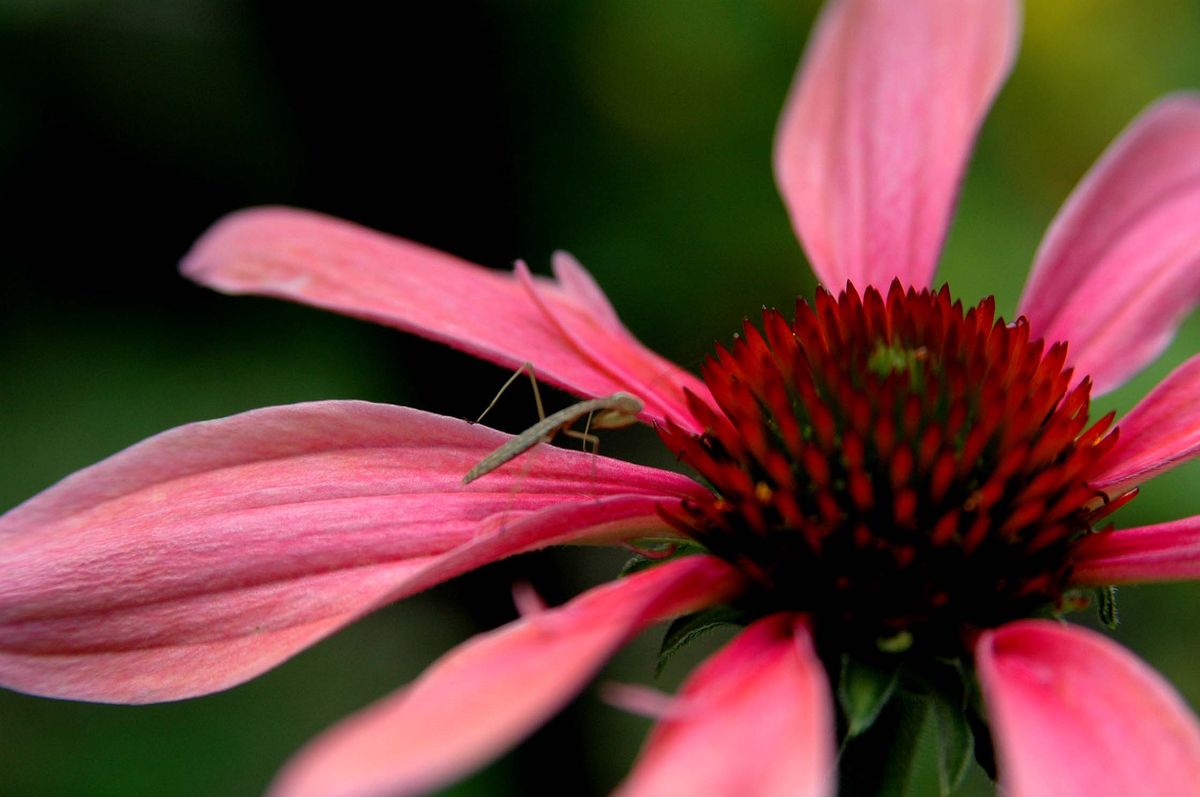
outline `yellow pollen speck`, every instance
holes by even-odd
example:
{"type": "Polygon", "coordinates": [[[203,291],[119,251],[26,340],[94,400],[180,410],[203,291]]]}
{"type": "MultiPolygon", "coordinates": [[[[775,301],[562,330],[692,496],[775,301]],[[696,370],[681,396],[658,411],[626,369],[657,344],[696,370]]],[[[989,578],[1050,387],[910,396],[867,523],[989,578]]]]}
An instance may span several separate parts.
{"type": "Polygon", "coordinates": [[[756,485],[755,490],[755,496],[758,501],[763,504],[768,504],[772,500],[774,493],[770,486],[764,482],[759,481],[756,485]]]}
{"type": "Polygon", "coordinates": [[[888,653],[897,653],[905,651],[912,646],[914,640],[912,634],[905,630],[898,633],[892,636],[877,639],[876,644],[880,651],[888,653]]]}

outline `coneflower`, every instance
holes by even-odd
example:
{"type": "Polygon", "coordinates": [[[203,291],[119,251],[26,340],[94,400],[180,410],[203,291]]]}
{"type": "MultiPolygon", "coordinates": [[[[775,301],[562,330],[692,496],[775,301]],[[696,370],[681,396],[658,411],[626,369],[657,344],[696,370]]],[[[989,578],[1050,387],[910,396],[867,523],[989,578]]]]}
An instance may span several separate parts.
{"type": "Polygon", "coordinates": [[[555,280],[494,273],[421,246],[308,212],[277,208],[244,211],[218,222],[184,260],[184,274],[218,290],[289,298],[423,334],[512,368],[530,361],[539,377],[587,398],[632,394],[671,450],[702,479],[546,446],[463,486],[463,475],[509,436],[418,410],[343,400],[269,408],[167,431],[70,477],[0,517],[0,685],[67,699],[138,703],[179,699],[225,689],[259,674],[374,608],[503,557],[553,543],[644,544],[636,571],[553,609],[530,605],[520,620],[455,648],[414,683],[329,730],[286,767],[273,787],[278,795],[355,796],[429,791],[464,775],[516,743],[578,692],[623,643],[650,624],[673,619],[667,649],[720,622],[743,626],[658,712],[660,719],[622,794],[812,795],[876,793],[896,785],[884,760],[908,756],[909,722],[932,710],[938,723],[943,791],[955,786],[972,754],[1014,795],[1187,795],[1200,784],[1200,725],[1163,679],[1106,637],[1057,619],[1115,584],[1200,577],[1200,518],[1119,531],[1099,522],[1135,495],[1138,484],[1200,453],[1200,357],[1183,364],[1118,423],[1089,417],[1089,396],[1117,386],[1159,354],[1200,292],[1200,98],[1182,94],[1156,103],[1132,124],[1077,189],[1045,238],[1017,313],[1005,321],[988,298],[969,307],[930,285],[973,134],[1015,58],[1020,8],[1007,0],[833,0],[823,12],[781,121],[775,170],[795,227],[825,288],[787,314],[769,310],[708,362],[701,380],[650,352],[625,329],[597,285],[570,256],[555,257],[555,280]]]}

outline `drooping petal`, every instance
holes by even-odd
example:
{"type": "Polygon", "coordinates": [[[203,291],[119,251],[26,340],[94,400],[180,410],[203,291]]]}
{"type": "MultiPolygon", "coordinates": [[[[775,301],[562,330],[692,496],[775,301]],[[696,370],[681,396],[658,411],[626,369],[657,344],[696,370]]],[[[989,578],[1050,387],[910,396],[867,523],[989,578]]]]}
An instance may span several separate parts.
{"type": "Polygon", "coordinates": [[[658,620],[697,609],[729,597],[741,582],[731,567],[712,557],[687,557],[592,590],[560,608],[540,612],[470,641],[436,662],[417,682],[350,718],[317,739],[283,771],[272,792],[279,797],[355,797],[380,794],[397,795],[425,792],[468,773],[513,745],[558,710],[578,692],[620,645],[642,628],[658,620]]]}
{"type": "Polygon", "coordinates": [[[1093,631],[1045,620],[1030,620],[1013,623],[982,635],[976,649],[978,672],[987,705],[997,748],[1000,780],[1013,797],[1058,797],[1062,795],[1171,797],[1194,793],[1200,778],[1200,725],[1185,703],[1159,675],[1122,647],[1093,631]]]}
{"type": "Polygon", "coordinates": [[[618,793],[622,797],[635,797],[671,794],[708,794],[801,797],[832,794],[835,784],[834,727],[829,686],[805,625],[790,614],[777,614],[755,622],[703,665],[688,679],[667,719],[655,728],[633,773],[618,793]]]}
{"type": "Polygon", "coordinates": [[[1104,458],[1101,471],[1093,481],[1093,485],[1114,496],[1200,454],[1200,379],[1200,354],[1185,362],[1136,405],[1118,424],[1119,434],[1117,444],[1104,458]]]}
{"type": "Polygon", "coordinates": [[[1080,375],[1090,375],[1098,392],[1115,388],[1153,359],[1166,347],[1184,317],[1200,298],[1200,95],[1180,95],[1164,98],[1147,109],[1118,138],[1071,195],[1041,244],[1018,311],[1029,318],[1034,336],[1070,341],[1069,359],[1080,375]]]}
{"type": "Polygon", "coordinates": [[[683,387],[703,396],[709,395],[700,380],[642,346],[616,319],[599,289],[578,263],[557,265],[559,280],[523,279],[477,266],[431,248],[308,211],[269,207],[240,211],[220,220],[196,243],[181,265],[185,276],[229,294],[262,294],[309,304],[416,333],[513,369],[532,362],[538,378],[589,398],[625,391],[640,397],[646,406],[644,417],[661,420],[668,415],[689,428],[696,427],[683,396],[683,387]]]}
{"type": "Polygon", "coordinates": [[[836,292],[849,279],[861,290],[870,284],[884,289],[894,277],[918,289],[930,284],[974,137],[987,110],[1010,69],[1018,47],[1020,9],[1013,0],[904,0],[833,0],[822,11],[780,122],[775,149],[775,174],[794,226],[820,280],[836,292]]]}
{"type": "Polygon", "coordinates": [[[465,488],[460,478],[475,462],[509,436],[458,420],[397,407],[359,402],[321,402],[260,410],[165,432],[74,475],[0,517],[0,685],[54,697],[119,702],[159,702],[222,689],[252,677],[378,605],[515,552],[561,542],[599,542],[664,527],[655,510],[703,490],[682,476],[544,445],[465,488]]]}
{"type": "Polygon", "coordinates": [[[1200,579],[1200,515],[1165,523],[1088,535],[1076,543],[1072,552],[1072,580],[1075,584],[1095,586],[1200,579]]]}

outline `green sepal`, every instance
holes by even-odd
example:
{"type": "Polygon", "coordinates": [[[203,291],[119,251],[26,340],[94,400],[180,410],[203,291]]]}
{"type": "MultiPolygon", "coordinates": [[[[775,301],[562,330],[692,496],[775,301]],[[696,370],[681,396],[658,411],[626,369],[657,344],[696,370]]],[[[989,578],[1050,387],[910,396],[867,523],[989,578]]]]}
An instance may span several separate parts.
{"type": "Polygon", "coordinates": [[[933,711],[937,736],[937,755],[940,795],[946,797],[951,794],[959,787],[974,757],[974,737],[968,716],[969,707],[966,688],[962,674],[961,666],[956,666],[957,677],[940,679],[932,694],[933,711]]]}
{"type": "Polygon", "coordinates": [[[844,797],[904,797],[907,793],[916,751],[928,710],[929,699],[924,695],[918,695],[899,688],[883,707],[869,729],[858,736],[846,740],[839,760],[840,794],[844,797]]]}
{"type": "Polygon", "coordinates": [[[976,679],[972,678],[967,697],[968,702],[966,716],[974,738],[974,755],[976,761],[993,782],[997,782],[997,772],[994,747],[982,697],[976,679]]]}
{"type": "Polygon", "coordinates": [[[711,608],[675,619],[668,628],[661,644],[656,663],[655,676],[659,676],[670,659],[686,645],[705,633],[725,625],[744,625],[746,620],[745,613],[738,609],[723,606],[711,608]]]}
{"type": "Polygon", "coordinates": [[[845,653],[842,657],[837,690],[837,697],[847,721],[846,738],[854,738],[870,728],[895,691],[900,675],[899,662],[875,661],[868,662],[845,653]]]}
{"type": "Polygon", "coordinates": [[[1110,630],[1115,630],[1119,623],[1119,616],[1117,604],[1117,590],[1115,586],[1096,588],[1097,604],[1100,622],[1110,630]]]}

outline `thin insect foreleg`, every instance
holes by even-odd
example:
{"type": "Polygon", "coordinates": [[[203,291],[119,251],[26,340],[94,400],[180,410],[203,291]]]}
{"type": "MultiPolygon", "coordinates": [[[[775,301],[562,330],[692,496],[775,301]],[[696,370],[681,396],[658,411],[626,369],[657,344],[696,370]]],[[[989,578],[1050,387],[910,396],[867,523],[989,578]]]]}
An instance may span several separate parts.
{"type": "Polygon", "coordinates": [[[560,430],[563,435],[582,440],[582,450],[586,451],[589,444],[591,445],[590,471],[593,484],[595,483],[597,472],[597,460],[600,444],[599,436],[591,433],[594,412],[589,412],[586,418],[584,429],[582,432],[567,428],[560,430]]]}
{"type": "Polygon", "coordinates": [[[501,397],[522,372],[526,372],[529,376],[540,421],[546,418],[537,380],[531,362],[525,362],[510,376],[478,418],[470,423],[479,423],[495,405],[501,397]]]}
{"type": "Polygon", "coordinates": [[[583,451],[590,445],[592,454],[597,454],[600,442],[599,437],[596,435],[571,429],[565,429],[560,432],[565,436],[583,441],[583,451]]]}
{"type": "Polygon", "coordinates": [[[588,445],[591,444],[593,455],[598,454],[600,441],[598,436],[590,433],[595,413],[594,411],[587,414],[583,431],[581,432],[572,429],[567,426],[560,430],[563,435],[574,439],[578,439],[582,441],[581,450],[586,451],[588,445]]]}
{"type": "Polygon", "coordinates": [[[512,437],[489,454],[464,476],[463,483],[468,483],[490,472],[541,443],[547,441],[559,432],[568,432],[572,436],[592,444],[593,453],[598,452],[599,442],[589,431],[593,428],[619,428],[633,423],[644,406],[640,400],[628,393],[618,392],[610,396],[587,399],[557,411],[519,434],[512,437]],[[585,415],[589,420],[584,432],[573,433],[569,427],[585,415]]]}

